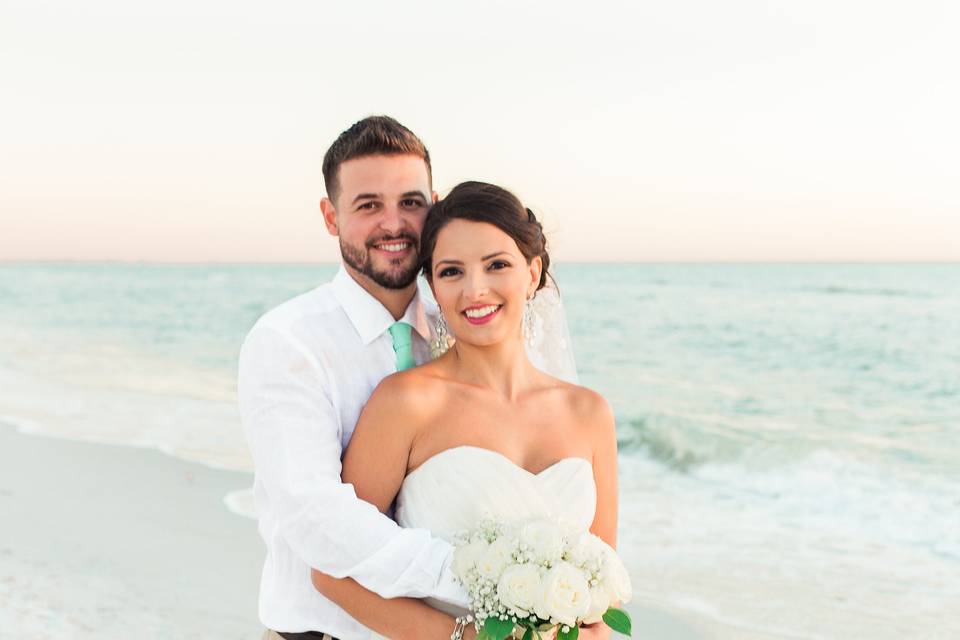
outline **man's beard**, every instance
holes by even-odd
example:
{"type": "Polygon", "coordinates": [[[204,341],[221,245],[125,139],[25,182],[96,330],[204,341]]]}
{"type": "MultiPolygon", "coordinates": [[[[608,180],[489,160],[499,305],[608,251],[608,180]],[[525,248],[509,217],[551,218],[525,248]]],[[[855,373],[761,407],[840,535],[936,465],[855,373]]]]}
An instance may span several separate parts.
{"type": "Polygon", "coordinates": [[[418,255],[418,242],[412,235],[402,234],[395,237],[384,237],[371,240],[366,243],[365,249],[347,244],[340,237],[340,246],[342,258],[347,265],[367,277],[380,286],[389,289],[404,289],[414,282],[419,268],[419,260],[414,260],[410,266],[402,271],[379,271],[373,265],[370,250],[375,243],[393,240],[409,242],[414,251],[414,256],[418,255]]]}

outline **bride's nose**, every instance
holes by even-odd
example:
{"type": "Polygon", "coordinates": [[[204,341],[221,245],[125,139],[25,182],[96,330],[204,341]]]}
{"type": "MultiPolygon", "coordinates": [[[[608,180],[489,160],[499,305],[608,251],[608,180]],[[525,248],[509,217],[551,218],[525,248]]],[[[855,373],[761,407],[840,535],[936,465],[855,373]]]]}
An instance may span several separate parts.
{"type": "Polygon", "coordinates": [[[489,289],[486,279],[486,275],[483,270],[472,270],[465,276],[464,283],[463,296],[468,301],[481,300],[487,296],[489,289]]]}

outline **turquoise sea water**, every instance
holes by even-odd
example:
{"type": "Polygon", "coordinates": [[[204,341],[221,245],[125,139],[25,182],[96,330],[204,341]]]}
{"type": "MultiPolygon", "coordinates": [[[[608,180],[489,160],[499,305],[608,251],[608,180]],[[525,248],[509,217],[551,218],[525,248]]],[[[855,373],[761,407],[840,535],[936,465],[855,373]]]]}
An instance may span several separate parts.
{"type": "MultiPolygon", "coordinates": [[[[603,392],[616,411],[621,452],[621,548],[636,582],[638,598],[666,607],[693,610],[744,630],[794,637],[960,637],[960,313],[960,265],[561,265],[556,272],[566,306],[582,383],[603,392]]],[[[0,267],[0,419],[38,433],[159,448],[180,457],[229,468],[250,469],[234,406],[235,362],[241,339],[263,311],[332,277],[333,266],[5,265],[0,267]]]]}

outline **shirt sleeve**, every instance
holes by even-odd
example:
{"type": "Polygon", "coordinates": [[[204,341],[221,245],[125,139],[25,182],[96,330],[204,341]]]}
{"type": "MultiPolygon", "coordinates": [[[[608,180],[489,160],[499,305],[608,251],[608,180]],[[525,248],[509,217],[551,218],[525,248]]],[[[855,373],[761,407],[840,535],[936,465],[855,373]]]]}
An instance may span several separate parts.
{"type": "Polygon", "coordinates": [[[335,578],[350,577],[383,597],[431,597],[466,607],[466,593],[452,580],[452,546],[425,530],[402,528],[372,505],[357,498],[353,486],[341,482],[341,445],[339,417],[330,399],[327,374],[316,356],[278,331],[257,325],[248,336],[241,351],[238,384],[240,413],[254,462],[258,485],[266,492],[278,533],[307,565],[335,578]]]}

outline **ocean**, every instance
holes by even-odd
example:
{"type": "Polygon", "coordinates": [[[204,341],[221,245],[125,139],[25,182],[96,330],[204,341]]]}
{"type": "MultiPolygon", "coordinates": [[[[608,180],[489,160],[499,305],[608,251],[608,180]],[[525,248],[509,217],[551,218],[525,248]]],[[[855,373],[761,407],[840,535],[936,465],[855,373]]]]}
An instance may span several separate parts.
{"type": "MultiPolygon", "coordinates": [[[[569,321],[581,382],[606,396],[616,412],[620,453],[620,550],[630,568],[637,598],[646,603],[714,618],[735,628],[787,638],[960,638],[960,265],[563,265],[555,269],[569,321]]],[[[28,433],[149,448],[218,468],[251,470],[235,403],[236,357],[245,333],[264,311],[331,278],[336,266],[189,266],[93,264],[0,264],[0,420],[28,433]]],[[[239,513],[250,511],[248,494],[225,496],[226,505],[239,513]]]]}

